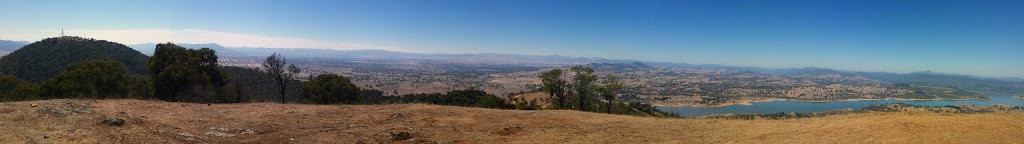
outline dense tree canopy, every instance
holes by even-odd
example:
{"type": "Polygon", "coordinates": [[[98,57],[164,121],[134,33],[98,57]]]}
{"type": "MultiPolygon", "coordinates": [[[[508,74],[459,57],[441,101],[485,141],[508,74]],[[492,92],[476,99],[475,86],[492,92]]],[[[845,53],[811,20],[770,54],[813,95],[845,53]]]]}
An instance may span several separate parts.
{"type": "Polygon", "coordinates": [[[56,37],[54,38],[48,38],[25,46],[1,58],[0,59],[0,73],[10,74],[27,81],[37,83],[52,77],[71,64],[82,62],[95,59],[112,60],[120,63],[125,66],[130,73],[141,74],[146,64],[147,56],[122,44],[101,40],[89,39],[77,37],[56,37]]]}
{"type": "Polygon", "coordinates": [[[153,57],[150,58],[146,70],[153,80],[154,95],[160,99],[170,101],[178,101],[178,95],[187,90],[196,86],[212,86],[219,87],[224,86],[226,82],[226,78],[222,69],[218,65],[218,58],[214,50],[207,48],[196,50],[187,49],[170,43],[157,44],[153,57]]]}
{"type": "Polygon", "coordinates": [[[133,75],[122,65],[116,61],[104,60],[92,60],[84,62],[73,64],[69,66],[63,71],[55,76],[43,82],[42,87],[45,91],[45,97],[49,98],[68,97],[91,98],[135,97],[147,97],[149,90],[147,86],[136,86],[146,84],[146,79],[140,75],[133,75]]]}
{"type": "Polygon", "coordinates": [[[23,100],[36,99],[41,90],[40,88],[36,86],[31,83],[24,81],[18,79],[12,75],[6,75],[0,74],[0,101],[10,101],[23,100]]]}
{"type": "Polygon", "coordinates": [[[303,97],[311,100],[316,103],[326,104],[341,103],[351,103],[358,102],[357,96],[359,93],[360,89],[352,83],[349,79],[339,75],[333,74],[322,74],[315,77],[309,81],[302,84],[302,95],[303,97]]]}

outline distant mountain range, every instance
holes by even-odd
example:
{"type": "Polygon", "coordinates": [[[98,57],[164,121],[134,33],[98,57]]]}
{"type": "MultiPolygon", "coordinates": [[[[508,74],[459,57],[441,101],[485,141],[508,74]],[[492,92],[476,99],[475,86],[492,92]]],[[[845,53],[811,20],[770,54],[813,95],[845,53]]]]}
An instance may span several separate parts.
{"type": "MultiPolygon", "coordinates": [[[[226,48],[218,44],[211,43],[209,44],[191,44],[179,43],[175,43],[176,45],[187,48],[193,49],[206,48],[210,48],[216,51],[218,55],[223,55],[232,53],[231,51],[226,48]]],[[[129,45],[127,46],[139,52],[148,56],[152,56],[152,55],[155,51],[156,43],[145,43],[141,44],[137,44],[129,45]]]]}
{"type": "MultiPolygon", "coordinates": [[[[433,54],[400,52],[381,50],[341,50],[306,48],[264,48],[242,47],[225,47],[215,43],[203,44],[197,44],[177,43],[177,45],[188,48],[210,48],[217,51],[219,56],[224,57],[259,58],[264,57],[276,52],[292,58],[347,60],[363,60],[367,59],[376,60],[428,59],[457,63],[465,63],[478,64],[482,63],[497,64],[510,64],[540,66],[559,66],[579,64],[604,63],[641,63],[651,66],[685,68],[712,69],[720,69],[787,75],[826,74],[841,74],[862,76],[868,78],[893,81],[894,83],[909,82],[920,82],[920,80],[912,81],[907,77],[914,77],[920,79],[927,77],[941,77],[947,79],[977,80],[987,84],[1000,83],[991,81],[1020,82],[1024,83],[1024,79],[1013,77],[985,77],[955,74],[938,73],[926,71],[903,74],[896,73],[843,71],[824,68],[807,67],[803,68],[791,68],[781,69],[703,64],[699,65],[683,63],[661,62],[597,58],[589,58],[569,57],[557,55],[528,55],[487,53],[471,54],[433,54]]],[[[23,46],[29,42],[0,40],[0,51],[12,51],[23,46]]],[[[156,44],[151,43],[127,45],[145,55],[152,55],[156,44]]],[[[998,84],[1002,86],[1011,84],[998,84]]]]}
{"type": "Polygon", "coordinates": [[[0,51],[5,51],[10,52],[18,49],[30,43],[31,42],[21,41],[14,41],[4,40],[0,40],[0,51]]]}
{"type": "Polygon", "coordinates": [[[952,76],[956,76],[969,77],[979,79],[991,79],[1007,81],[1011,81],[1024,82],[1024,78],[1010,77],[983,77],[967,75],[957,74],[944,73],[940,73],[929,71],[920,71],[918,72],[911,72],[911,74],[922,74],[939,75],[952,76]]]}
{"type": "MultiPolygon", "coordinates": [[[[714,64],[703,64],[699,65],[683,63],[663,62],[654,62],[638,60],[628,60],[597,58],[590,58],[568,57],[557,55],[528,55],[487,53],[471,54],[431,54],[400,52],[381,50],[340,50],[305,48],[263,48],[241,47],[226,47],[212,43],[210,44],[177,44],[183,47],[190,48],[210,48],[216,50],[221,57],[264,57],[276,52],[289,57],[304,58],[353,60],[366,59],[423,59],[440,60],[459,63],[482,63],[513,64],[547,66],[560,66],[578,64],[603,63],[643,63],[650,66],[707,69],[724,69],[736,71],[744,71],[786,75],[823,74],[855,74],[878,77],[896,77],[887,75],[922,75],[967,77],[973,79],[1024,82],[1023,78],[1009,77],[986,77],[952,74],[936,73],[928,71],[905,74],[877,72],[867,72],[845,71],[814,67],[781,69],[735,66],[730,66],[714,64]]],[[[151,43],[130,45],[128,46],[148,55],[152,55],[155,44],[151,43]]]]}
{"type": "MultiPolygon", "coordinates": [[[[618,60],[599,58],[581,58],[567,57],[555,55],[540,56],[536,55],[497,54],[491,53],[469,54],[431,54],[400,52],[381,50],[340,50],[305,48],[263,48],[241,47],[226,47],[216,44],[186,44],[182,43],[177,45],[188,48],[210,48],[217,51],[217,54],[222,57],[266,57],[276,52],[288,57],[301,58],[348,60],[373,59],[380,60],[413,59],[422,59],[439,60],[457,63],[489,63],[512,64],[531,65],[554,66],[560,66],[570,64],[605,63],[644,62],[637,60],[618,60]]],[[[139,44],[129,45],[130,47],[148,55],[152,55],[156,44],[152,43],[139,44]]]]}
{"type": "MultiPolygon", "coordinates": [[[[558,55],[530,55],[487,53],[467,54],[439,54],[400,52],[381,50],[340,50],[305,48],[262,48],[240,47],[226,47],[216,44],[176,44],[186,48],[210,48],[217,51],[217,55],[221,57],[252,58],[262,58],[275,52],[280,53],[292,58],[316,60],[316,59],[337,60],[410,60],[421,59],[456,63],[479,64],[504,64],[542,66],[561,66],[575,64],[590,64],[597,67],[615,70],[626,70],[644,68],[651,66],[666,67],[699,68],[722,69],[793,77],[823,75],[841,75],[847,77],[857,77],[895,84],[910,84],[923,86],[956,88],[971,91],[1005,93],[1024,93],[1024,79],[1016,78],[990,78],[960,75],[933,73],[933,71],[920,71],[908,74],[880,73],[866,73],[866,71],[853,71],[814,67],[792,68],[768,68],[745,66],[733,66],[717,64],[695,64],[671,62],[657,62],[629,59],[618,59],[575,57],[570,57],[558,55]],[[625,65],[608,63],[629,63],[625,65]]],[[[124,49],[116,53],[130,53],[139,52],[137,56],[124,56],[132,54],[118,54],[121,56],[102,56],[106,57],[133,57],[128,59],[139,59],[134,57],[141,57],[144,64],[144,55],[152,55],[156,44],[152,43],[130,45],[126,47],[116,43],[79,38],[75,38],[76,41],[60,41],[64,39],[47,39],[36,43],[35,54],[26,54],[31,52],[27,50],[15,50],[26,46],[27,42],[5,41],[0,41],[0,54],[8,50],[15,52],[3,57],[0,63],[9,64],[0,68],[5,69],[7,74],[24,75],[49,75],[56,72],[52,69],[30,73],[21,70],[37,68],[15,66],[19,63],[23,63],[48,55],[63,55],[62,58],[51,57],[41,59],[61,59],[89,57],[108,55],[104,53],[72,52],[84,48],[124,49]],[[90,42],[81,44],[61,42],[90,42]],[[52,49],[47,52],[38,49],[52,49]]],[[[69,62],[54,61],[48,63],[56,63],[55,69],[69,62]]],[[[137,64],[127,64],[134,70],[140,70],[137,64]]],[[[35,83],[42,79],[27,79],[35,83]]],[[[34,76],[29,78],[43,78],[46,76],[34,76]]],[[[139,63],[139,60],[135,60],[127,63],[139,63]]],[[[90,50],[94,52],[99,50],[90,50]]]]}
{"type": "Polygon", "coordinates": [[[29,42],[23,41],[16,41],[0,40],[0,56],[3,56],[8,54],[28,44],[29,44],[29,42]]]}
{"type": "MultiPolygon", "coordinates": [[[[768,72],[775,73],[787,73],[795,69],[776,69],[749,67],[730,66],[714,64],[705,64],[699,65],[683,63],[663,62],[654,62],[638,60],[628,60],[616,59],[594,58],[569,57],[558,55],[528,55],[487,53],[469,54],[439,54],[417,53],[401,52],[381,50],[340,50],[309,48],[264,48],[242,47],[225,47],[214,43],[208,44],[198,44],[176,43],[180,46],[193,49],[202,48],[210,48],[217,51],[218,55],[222,57],[266,57],[276,52],[288,57],[301,58],[327,59],[344,60],[359,60],[368,59],[385,60],[408,59],[422,59],[439,60],[458,63],[482,63],[505,64],[537,65],[540,66],[560,66],[578,64],[603,63],[631,63],[640,62],[651,66],[689,68],[724,69],[739,71],[768,72]]],[[[147,43],[143,44],[136,44],[128,46],[147,55],[152,55],[154,49],[156,44],[152,43],[147,43]]]]}

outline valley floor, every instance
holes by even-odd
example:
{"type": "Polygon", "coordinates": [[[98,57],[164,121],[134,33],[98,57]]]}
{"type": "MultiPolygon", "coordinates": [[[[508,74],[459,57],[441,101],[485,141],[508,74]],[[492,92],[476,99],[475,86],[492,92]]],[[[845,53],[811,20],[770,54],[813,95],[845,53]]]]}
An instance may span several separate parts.
{"type": "Polygon", "coordinates": [[[733,120],[656,118],[557,110],[534,111],[500,110],[415,104],[377,105],[315,105],[260,103],[238,104],[201,104],[135,100],[45,100],[0,103],[0,143],[217,143],[418,143],[422,142],[453,143],[712,143],[973,143],[1024,143],[1024,113],[944,114],[926,112],[916,113],[865,113],[813,118],[782,120],[733,120]],[[100,122],[108,118],[118,118],[126,120],[122,126],[100,122]]]}

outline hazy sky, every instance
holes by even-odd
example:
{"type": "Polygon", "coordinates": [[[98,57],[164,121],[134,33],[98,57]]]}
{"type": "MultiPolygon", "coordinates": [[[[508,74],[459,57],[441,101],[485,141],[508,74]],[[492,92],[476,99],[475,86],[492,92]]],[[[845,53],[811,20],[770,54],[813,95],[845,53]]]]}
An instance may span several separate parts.
{"type": "Polygon", "coordinates": [[[326,0],[322,1],[196,0],[153,1],[149,0],[115,1],[67,1],[27,0],[23,1],[5,1],[0,7],[0,39],[36,41],[46,37],[58,36],[62,27],[69,34],[130,44],[150,42],[219,43],[226,46],[328,48],[337,49],[380,49],[427,53],[496,53],[557,55],[691,63],[782,68],[810,66],[862,71],[908,72],[929,70],[939,72],[989,76],[1024,76],[1024,1],[1020,0],[715,0],[689,1],[681,0],[663,1],[627,0],[615,1],[591,0],[410,0],[406,1],[372,0],[358,1],[326,0]]]}

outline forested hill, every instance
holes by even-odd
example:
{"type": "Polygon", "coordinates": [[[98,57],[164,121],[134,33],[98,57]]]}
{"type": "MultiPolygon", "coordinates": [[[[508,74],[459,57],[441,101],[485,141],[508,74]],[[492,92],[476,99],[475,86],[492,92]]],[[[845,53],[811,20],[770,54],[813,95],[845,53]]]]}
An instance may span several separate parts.
{"type": "Polygon", "coordinates": [[[69,65],[80,62],[97,59],[104,60],[113,60],[121,63],[131,72],[140,74],[143,73],[148,57],[145,55],[122,44],[101,40],[67,36],[61,37],[49,38],[29,44],[1,58],[0,59],[0,73],[13,75],[20,79],[32,82],[40,82],[55,75],[69,65]]]}

